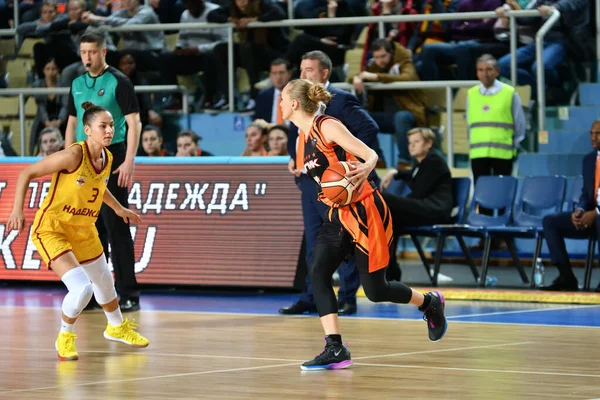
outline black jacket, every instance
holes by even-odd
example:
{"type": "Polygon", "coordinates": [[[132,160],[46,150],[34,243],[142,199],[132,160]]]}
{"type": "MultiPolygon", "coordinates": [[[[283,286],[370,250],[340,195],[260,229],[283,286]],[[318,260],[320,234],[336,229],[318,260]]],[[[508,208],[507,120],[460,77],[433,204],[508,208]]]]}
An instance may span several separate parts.
{"type": "Polygon", "coordinates": [[[452,210],[454,206],[454,201],[452,191],[452,180],[450,171],[444,159],[433,151],[430,151],[426,157],[410,171],[399,171],[395,178],[406,181],[412,192],[406,197],[415,199],[422,200],[422,205],[429,209],[432,217],[448,219],[451,217],[452,210]]]}

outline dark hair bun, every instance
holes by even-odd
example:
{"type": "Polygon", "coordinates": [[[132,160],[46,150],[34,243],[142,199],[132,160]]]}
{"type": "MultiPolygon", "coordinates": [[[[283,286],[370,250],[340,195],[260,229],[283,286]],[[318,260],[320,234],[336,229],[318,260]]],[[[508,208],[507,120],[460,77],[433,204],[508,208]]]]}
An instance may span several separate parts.
{"type": "Polygon", "coordinates": [[[81,104],[82,108],[87,111],[88,110],[94,107],[96,107],[96,105],[90,101],[86,101],[81,104]]]}

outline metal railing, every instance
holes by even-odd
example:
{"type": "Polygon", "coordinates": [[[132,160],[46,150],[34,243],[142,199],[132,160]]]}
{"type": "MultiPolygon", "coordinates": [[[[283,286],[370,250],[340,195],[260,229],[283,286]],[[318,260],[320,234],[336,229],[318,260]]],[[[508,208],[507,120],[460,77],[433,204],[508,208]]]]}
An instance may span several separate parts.
{"type": "MultiPolygon", "coordinates": [[[[396,15],[369,17],[350,17],[346,18],[286,20],[267,22],[253,22],[247,25],[249,29],[258,28],[291,27],[334,25],[362,25],[372,23],[378,23],[381,27],[384,23],[405,22],[496,19],[497,17],[495,11],[482,12],[405,15],[396,15]]],[[[234,71],[233,48],[233,35],[234,23],[176,23],[172,24],[124,25],[116,27],[102,26],[108,31],[115,32],[138,31],[160,31],[190,29],[203,29],[226,28],[228,45],[228,89],[229,111],[234,112],[234,71]]],[[[545,92],[544,88],[543,41],[544,37],[560,18],[560,13],[556,9],[551,16],[543,25],[536,34],[536,54],[538,85],[538,119],[539,129],[543,130],[545,123],[545,92]]],[[[517,43],[516,19],[526,17],[541,17],[540,13],[536,10],[530,11],[511,11],[506,13],[510,21],[511,81],[514,87],[516,84],[516,59],[515,54],[517,43]]],[[[427,82],[419,82],[415,88],[423,88],[427,86],[421,86],[427,82]]],[[[596,0],[599,4],[600,0],[596,0]]]]}
{"type": "MultiPolygon", "coordinates": [[[[25,96],[32,96],[52,94],[62,95],[70,93],[70,88],[66,87],[57,87],[55,88],[20,88],[0,89],[0,96],[18,96],[19,100],[20,143],[20,153],[23,157],[26,151],[25,146],[25,96]]],[[[188,104],[187,97],[185,94],[187,90],[184,86],[172,85],[156,85],[150,86],[146,85],[134,86],[135,91],[140,93],[171,92],[180,92],[183,94],[182,99],[182,108],[183,114],[188,115],[188,104]]]]}
{"type": "MultiPolygon", "coordinates": [[[[365,88],[371,90],[399,90],[422,89],[439,89],[444,88],[446,93],[446,123],[445,134],[447,138],[447,161],[450,166],[454,167],[453,130],[453,93],[452,89],[459,88],[470,88],[480,83],[474,79],[473,81],[437,81],[415,82],[374,83],[365,83],[365,88]]],[[[332,85],[340,89],[354,91],[352,84],[346,83],[332,83],[332,85]]]]}

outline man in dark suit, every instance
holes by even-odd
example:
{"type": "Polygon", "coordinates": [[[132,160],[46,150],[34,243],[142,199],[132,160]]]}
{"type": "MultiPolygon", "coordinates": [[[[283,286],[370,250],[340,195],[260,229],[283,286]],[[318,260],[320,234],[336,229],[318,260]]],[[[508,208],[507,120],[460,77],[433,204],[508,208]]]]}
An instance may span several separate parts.
{"type": "MultiPolygon", "coordinates": [[[[378,153],[383,160],[377,137],[379,129],[376,123],[361,106],[357,98],[350,93],[332,87],[329,83],[329,79],[332,68],[332,62],[326,54],[320,51],[313,51],[305,54],[302,58],[300,69],[301,78],[324,84],[329,92],[333,94],[332,100],[327,104],[325,114],[337,118],[358,138],[378,153]]],[[[298,185],[302,193],[302,202],[305,232],[307,265],[310,265],[313,250],[320,227],[327,219],[326,214],[328,207],[316,199],[320,187],[303,171],[303,164],[300,160],[296,162],[297,145],[298,137],[305,134],[298,132],[298,128],[291,124],[288,139],[288,153],[292,156],[287,169],[297,177],[298,185]]],[[[341,264],[338,270],[340,281],[340,289],[338,293],[339,315],[347,315],[356,313],[356,292],[361,284],[354,257],[341,264]]],[[[306,288],[298,302],[289,307],[283,308],[278,311],[283,314],[299,314],[309,311],[316,310],[312,293],[312,287],[307,273],[306,278],[306,288]]],[[[380,182],[374,171],[369,178],[378,183],[380,182]]]]}
{"type": "MultiPolygon", "coordinates": [[[[592,124],[590,135],[594,150],[583,158],[583,174],[584,186],[578,204],[573,212],[564,212],[548,215],[543,220],[543,227],[551,258],[552,264],[557,266],[560,276],[550,285],[542,288],[543,290],[560,291],[578,291],[578,283],[571,266],[564,239],[566,238],[583,239],[595,234],[600,238],[600,210],[598,206],[600,182],[600,118],[592,124]]],[[[600,291],[600,284],[596,291],[600,291]]]]}
{"type": "Polygon", "coordinates": [[[260,91],[257,95],[255,100],[256,104],[255,112],[253,116],[253,120],[262,119],[267,122],[280,125],[286,123],[283,119],[279,105],[281,93],[283,89],[291,79],[292,75],[292,67],[289,61],[282,58],[277,58],[271,62],[269,77],[273,84],[273,87],[260,91]]]}

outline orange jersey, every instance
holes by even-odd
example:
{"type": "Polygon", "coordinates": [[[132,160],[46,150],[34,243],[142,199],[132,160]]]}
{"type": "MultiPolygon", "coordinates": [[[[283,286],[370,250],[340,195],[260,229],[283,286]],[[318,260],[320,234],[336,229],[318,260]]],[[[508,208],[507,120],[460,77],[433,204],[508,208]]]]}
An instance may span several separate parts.
{"type": "MultiPolygon", "coordinates": [[[[388,266],[390,255],[389,247],[393,239],[393,231],[390,210],[372,181],[367,181],[364,185],[356,201],[346,206],[335,208],[330,208],[328,217],[331,222],[339,223],[353,238],[357,249],[366,254],[369,259],[369,272],[374,272],[388,266]]],[[[308,174],[320,184],[321,176],[329,166],[339,161],[347,161],[358,160],[355,156],[347,152],[340,146],[334,143],[327,143],[321,130],[322,121],[335,118],[319,114],[314,120],[305,144],[304,165],[308,174]]],[[[329,205],[331,204],[320,195],[319,199],[329,205]]]]}
{"type": "MultiPolygon", "coordinates": [[[[357,161],[356,157],[335,143],[328,143],[321,131],[321,126],[324,120],[331,119],[340,122],[340,121],[332,117],[324,115],[318,115],[314,120],[308,135],[305,136],[304,157],[304,166],[308,175],[316,181],[320,185],[322,175],[329,166],[340,161],[357,161]]],[[[372,194],[376,188],[372,181],[366,181],[358,197],[355,201],[358,202],[372,194]]]]}

